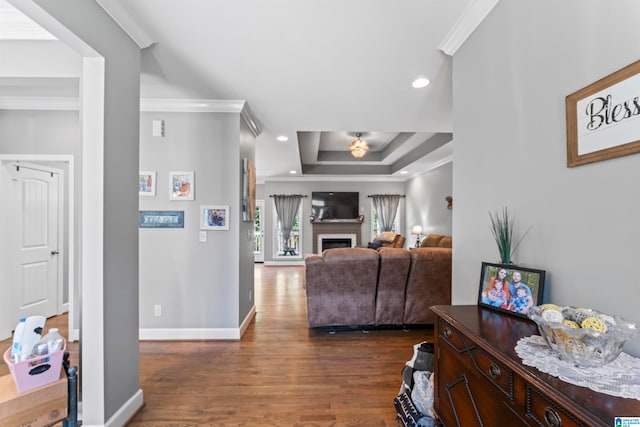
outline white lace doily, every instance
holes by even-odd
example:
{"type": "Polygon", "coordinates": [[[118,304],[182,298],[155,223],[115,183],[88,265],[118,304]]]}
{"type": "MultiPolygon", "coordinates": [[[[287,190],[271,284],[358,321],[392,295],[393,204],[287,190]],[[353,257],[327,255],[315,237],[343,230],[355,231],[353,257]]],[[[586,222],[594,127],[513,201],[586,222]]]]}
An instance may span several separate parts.
{"type": "Polygon", "coordinates": [[[559,378],[564,381],[578,386],[587,387],[595,391],[613,396],[636,399],[640,400],[640,360],[622,352],[615,360],[601,367],[589,368],[579,368],[568,362],[558,358],[548,346],[542,337],[538,335],[521,338],[514,349],[525,365],[532,366],[543,372],[559,378]]]}

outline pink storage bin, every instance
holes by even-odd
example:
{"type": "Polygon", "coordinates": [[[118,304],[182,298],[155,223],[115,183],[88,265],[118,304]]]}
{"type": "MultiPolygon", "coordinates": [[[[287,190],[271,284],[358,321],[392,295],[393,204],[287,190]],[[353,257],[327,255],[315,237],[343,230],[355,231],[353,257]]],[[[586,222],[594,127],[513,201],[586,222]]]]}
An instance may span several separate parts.
{"type": "Polygon", "coordinates": [[[61,376],[63,355],[66,348],[66,339],[63,343],[63,350],[40,356],[36,356],[24,361],[13,363],[11,360],[11,347],[4,354],[4,361],[8,366],[19,393],[25,392],[59,380],[61,376]]]}

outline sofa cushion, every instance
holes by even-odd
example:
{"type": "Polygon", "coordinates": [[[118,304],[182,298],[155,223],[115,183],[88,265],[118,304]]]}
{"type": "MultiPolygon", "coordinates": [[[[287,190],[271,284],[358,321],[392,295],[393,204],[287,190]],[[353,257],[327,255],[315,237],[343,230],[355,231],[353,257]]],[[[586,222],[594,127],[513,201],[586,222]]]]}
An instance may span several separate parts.
{"type": "Polygon", "coordinates": [[[406,287],[404,317],[403,324],[433,324],[435,320],[435,314],[428,308],[433,305],[451,305],[452,261],[452,250],[447,248],[419,248],[410,251],[411,261],[406,287]]]}
{"type": "Polygon", "coordinates": [[[448,236],[443,236],[438,245],[438,247],[447,248],[452,248],[452,238],[448,236]]]}
{"type": "Polygon", "coordinates": [[[322,255],[311,255],[305,259],[305,276],[307,304],[308,327],[314,327],[349,325],[372,325],[375,321],[375,306],[379,258],[378,251],[365,248],[334,248],[325,250],[322,255]]]}
{"type": "Polygon", "coordinates": [[[377,240],[382,241],[380,242],[390,243],[394,241],[397,235],[394,232],[390,231],[385,231],[380,234],[376,239],[377,240]]]}
{"type": "Polygon", "coordinates": [[[422,240],[420,247],[437,247],[440,242],[444,236],[442,235],[430,234],[422,240]]]}
{"type": "Polygon", "coordinates": [[[403,320],[406,282],[410,264],[410,252],[402,248],[380,248],[379,253],[380,260],[379,263],[378,286],[377,288],[375,325],[397,325],[402,324],[403,320]]]}

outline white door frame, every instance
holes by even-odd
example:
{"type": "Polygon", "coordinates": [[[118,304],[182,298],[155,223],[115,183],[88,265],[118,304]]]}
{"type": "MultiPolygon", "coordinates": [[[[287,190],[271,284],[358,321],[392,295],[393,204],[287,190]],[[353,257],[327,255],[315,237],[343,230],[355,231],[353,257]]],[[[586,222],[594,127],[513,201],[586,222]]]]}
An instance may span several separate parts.
{"type": "MultiPolygon", "coordinates": [[[[68,303],[64,303],[63,298],[64,292],[64,285],[63,280],[59,279],[58,290],[57,312],[60,314],[68,310],[69,334],[68,341],[75,341],[79,339],[79,325],[76,325],[75,318],[76,311],[75,302],[75,279],[76,275],[75,266],[75,232],[74,228],[75,220],[75,207],[74,156],[70,155],[34,155],[24,154],[0,155],[0,164],[9,163],[38,163],[34,166],[43,170],[49,169],[55,171],[61,172],[59,169],[49,168],[45,164],[51,162],[64,163],[68,163],[68,173],[59,175],[64,178],[60,182],[60,187],[67,185],[69,198],[68,202],[68,220],[66,226],[66,234],[68,238],[67,268],[68,272],[68,295],[69,299],[68,303]]],[[[64,194],[63,188],[60,188],[60,194],[64,194]]],[[[60,215],[60,221],[63,221],[63,215],[60,215]]],[[[61,235],[59,238],[61,240],[65,237],[61,235]]],[[[62,274],[61,268],[58,275],[62,274]]],[[[60,208],[63,209],[62,203],[60,208]]],[[[0,185],[4,185],[1,181],[0,185]]]]}

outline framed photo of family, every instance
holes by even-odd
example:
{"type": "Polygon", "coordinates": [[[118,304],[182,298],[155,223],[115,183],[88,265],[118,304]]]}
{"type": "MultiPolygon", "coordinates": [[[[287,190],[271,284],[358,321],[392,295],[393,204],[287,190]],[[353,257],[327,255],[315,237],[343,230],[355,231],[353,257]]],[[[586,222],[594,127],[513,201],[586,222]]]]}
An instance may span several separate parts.
{"type": "Polygon", "coordinates": [[[200,230],[229,230],[229,206],[214,206],[208,205],[206,206],[200,206],[200,230]]]}
{"type": "Polygon", "coordinates": [[[532,306],[542,304],[545,278],[545,271],[517,266],[510,264],[495,264],[482,262],[478,300],[478,305],[515,315],[527,318],[527,311],[532,306]]]}

